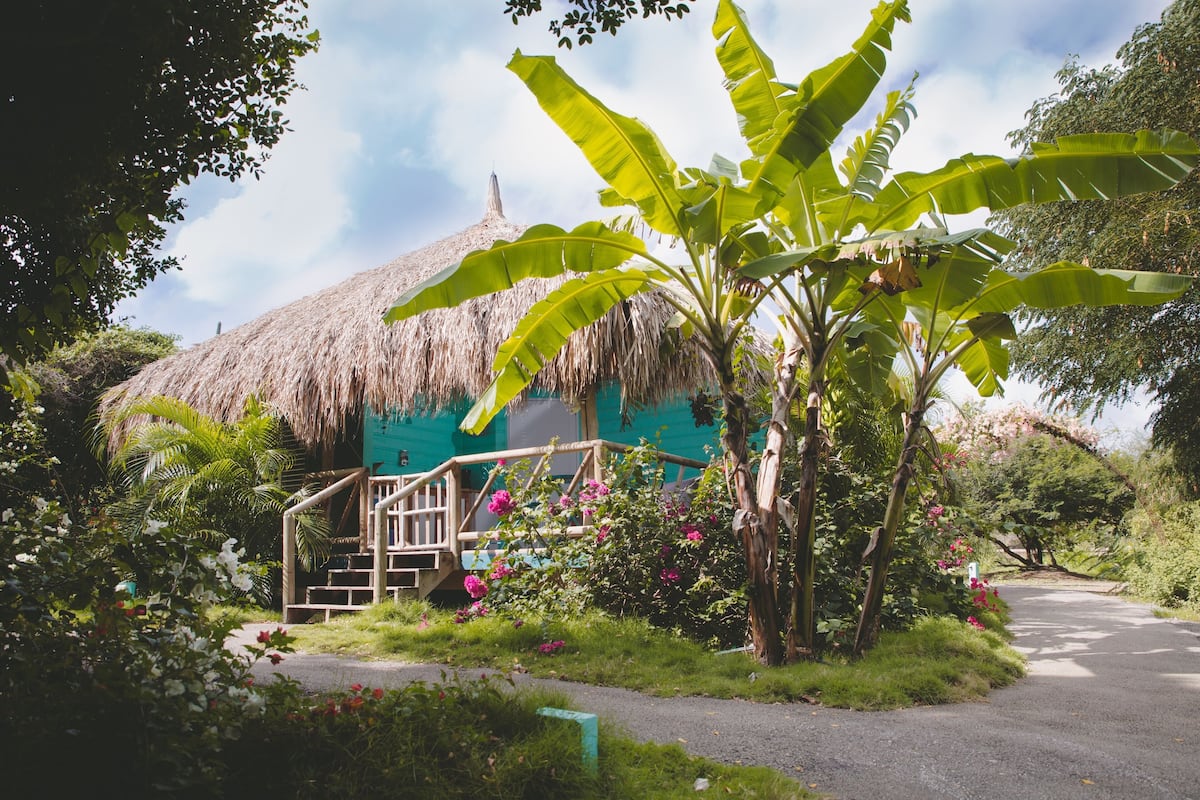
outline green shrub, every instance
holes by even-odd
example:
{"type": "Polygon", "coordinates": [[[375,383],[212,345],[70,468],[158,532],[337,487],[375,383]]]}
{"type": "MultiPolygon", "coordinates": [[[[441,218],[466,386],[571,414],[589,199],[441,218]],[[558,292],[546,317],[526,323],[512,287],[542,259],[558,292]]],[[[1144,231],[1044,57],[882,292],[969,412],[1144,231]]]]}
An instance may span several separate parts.
{"type": "Polygon", "coordinates": [[[1166,607],[1200,612],[1200,500],[1177,505],[1163,514],[1160,527],[1154,530],[1144,515],[1138,518],[1139,538],[1134,548],[1133,561],[1126,572],[1129,589],[1132,593],[1166,607]]]}

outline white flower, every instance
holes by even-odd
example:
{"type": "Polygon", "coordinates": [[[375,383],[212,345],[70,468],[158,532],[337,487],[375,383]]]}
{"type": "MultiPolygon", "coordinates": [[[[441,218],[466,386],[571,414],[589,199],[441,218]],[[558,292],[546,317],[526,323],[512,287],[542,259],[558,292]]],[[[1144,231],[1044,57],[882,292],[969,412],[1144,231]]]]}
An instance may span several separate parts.
{"type": "Polygon", "coordinates": [[[24,563],[32,563],[36,561],[36,557],[34,555],[27,553],[17,553],[14,558],[17,562],[24,563]]]}
{"type": "Polygon", "coordinates": [[[151,535],[155,535],[168,526],[167,522],[155,520],[151,520],[146,523],[146,532],[151,535]]]}
{"type": "Polygon", "coordinates": [[[13,519],[15,515],[13,509],[7,508],[0,515],[0,522],[7,523],[13,519]]]}

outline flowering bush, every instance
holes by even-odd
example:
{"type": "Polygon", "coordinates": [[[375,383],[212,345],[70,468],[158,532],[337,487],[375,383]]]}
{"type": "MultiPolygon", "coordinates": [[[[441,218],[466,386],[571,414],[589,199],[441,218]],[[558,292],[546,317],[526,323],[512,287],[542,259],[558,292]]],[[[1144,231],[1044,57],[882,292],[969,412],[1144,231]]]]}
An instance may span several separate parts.
{"type": "Polygon", "coordinates": [[[664,492],[662,471],[650,446],[642,446],[616,460],[606,481],[586,479],[575,496],[565,494],[561,480],[529,475],[527,463],[498,467],[509,489],[492,494],[492,502],[508,510],[499,523],[494,537],[508,548],[537,547],[542,553],[531,557],[504,556],[493,561],[483,578],[491,605],[513,615],[574,615],[591,606],[619,615],[633,615],[701,641],[723,645],[743,643],[745,634],[744,571],[739,544],[733,539],[720,469],[711,469],[687,492],[664,492]],[[590,525],[590,534],[582,539],[568,539],[567,526],[590,525]],[[530,483],[528,491],[513,489],[530,483]]]}
{"type": "MultiPolygon", "coordinates": [[[[205,621],[204,608],[215,599],[229,597],[245,577],[231,541],[216,554],[197,557],[194,538],[164,526],[131,541],[119,535],[111,523],[102,519],[84,526],[70,519],[56,503],[35,499],[30,507],[7,508],[0,516],[0,701],[0,745],[7,756],[6,784],[53,797],[113,785],[137,794],[178,794],[216,790],[223,780],[218,761],[221,751],[239,736],[244,720],[262,711],[264,699],[248,681],[251,659],[223,647],[230,623],[205,621]],[[137,596],[118,582],[135,576],[137,596]]],[[[290,640],[282,630],[267,633],[249,649],[254,656],[277,659],[290,640]]]]}

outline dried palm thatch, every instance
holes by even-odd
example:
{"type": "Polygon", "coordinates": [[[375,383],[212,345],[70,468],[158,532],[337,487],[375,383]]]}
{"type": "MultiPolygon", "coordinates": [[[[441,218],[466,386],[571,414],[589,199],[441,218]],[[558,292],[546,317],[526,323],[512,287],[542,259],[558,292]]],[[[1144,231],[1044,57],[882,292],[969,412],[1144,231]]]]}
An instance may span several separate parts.
{"type": "MultiPolygon", "coordinates": [[[[253,393],[288,422],[298,441],[311,450],[331,448],[345,426],[367,406],[375,411],[432,411],[481,394],[492,379],[491,364],[499,344],[506,339],[529,308],[566,279],[528,280],[503,293],[471,300],[452,309],[434,310],[389,326],[381,318],[393,300],[410,287],[475,251],[519,236],[525,229],[504,219],[494,175],[483,221],[457,234],[273,311],[184,351],[154,363],[108,392],[102,400],[101,417],[128,399],[158,395],[176,397],[218,420],[233,421],[241,417],[245,399],[253,393]]],[[[561,352],[541,372],[533,386],[560,395],[566,403],[578,403],[605,381],[618,380],[629,403],[648,406],[712,383],[712,374],[696,345],[671,346],[664,329],[674,310],[658,296],[641,295],[614,309],[605,318],[571,337],[561,352]]]]}

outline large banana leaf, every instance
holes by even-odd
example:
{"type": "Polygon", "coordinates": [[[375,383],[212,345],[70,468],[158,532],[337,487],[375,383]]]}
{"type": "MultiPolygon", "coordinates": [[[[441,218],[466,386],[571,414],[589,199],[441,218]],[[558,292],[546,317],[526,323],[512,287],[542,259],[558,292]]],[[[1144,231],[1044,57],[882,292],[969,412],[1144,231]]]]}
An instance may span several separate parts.
{"type": "MultiPolygon", "coordinates": [[[[998,335],[981,338],[964,325],[955,331],[947,343],[950,348],[955,348],[963,344],[967,345],[954,361],[982,397],[990,396],[1003,389],[1001,382],[1008,377],[1010,354],[998,335]]],[[[941,371],[937,370],[935,374],[935,382],[941,371]]],[[[940,366],[950,366],[944,363],[940,366]]]]}
{"type": "Polygon", "coordinates": [[[533,306],[498,350],[492,367],[497,373],[485,392],[470,410],[459,428],[477,435],[503,407],[528,387],[533,378],[562,347],[571,334],[602,318],[613,306],[639,293],[655,288],[656,283],[670,280],[666,274],[652,269],[626,268],[594,272],[567,282],[533,306]]]}
{"type": "Polygon", "coordinates": [[[806,169],[828,150],[847,122],[858,113],[882,77],[886,64],[885,51],[891,49],[891,35],[897,19],[911,21],[905,0],[879,3],[872,15],[872,20],[849,52],[809,75],[800,85],[796,93],[779,98],[788,109],[774,120],[770,131],[749,143],[752,153],[760,159],[761,167],[755,172],[743,172],[755,186],[764,183],[783,193],[798,169],[806,169]]]}
{"type": "Polygon", "coordinates": [[[680,217],[684,205],[678,195],[676,165],[656,135],[639,120],[615,113],[581,87],[560,68],[552,56],[524,56],[517,50],[507,67],[522,79],[547,114],[575,143],[597,172],[618,195],[637,207],[648,225],[658,231],[671,236],[683,235],[680,217]]]}
{"type": "Polygon", "coordinates": [[[1054,309],[1074,305],[1096,307],[1121,304],[1136,305],[1155,305],[1177,298],[1192,284],[1189,276],[1152,272],[1094,269],[1075,263],[1062,261],[1033,272],[1020,273],[994,270],[976,301],[968,303],[971,315],[989,312],[1007,313],[1023,305],[1043,309],[1054,309]]]}
{"type": "Polygon", "coordinates": [[[998,210],[1029,202],[1039,203],[1063,200],[1106,199],[1142,192],[1168,189],[1184,178],[1200,160],[1200,146],[1180,132],[1143,130],[1135,134],[1110,133],[1073,135],[1059,138],[1055,144],[1038,144],[1026,155],[1013,159],[968,154],[931,173],[901,173],[879,192],[874,203],[860,210],[852,221],[863,222],[869,230],[895,229],[911,227],[924,213],[959,214],[982,208],[998,210]]]}
{"type": "Polygon", "coordinates": [[[716,54],[725,74],[725,85],[737,114],[740,131],[746,142],[754,141],[769,132],[775,120],[785,110],[778,97],[793,90],[777,81],[773,63],[752,37],[742,10],[730,0],[720,0],[711,33],[717,41],[716,54]]]}
{"type": "Polygon", "coordinates": [[[587,222],[569,232],[552,225],[538,225],[530,228],[514,242],[498,241],[489,249],[472,252],[460,261],[411,288],[398,298],[384,316],[386,322],[395,322],[435,308],[453,307],[468,299],[509,289],[522,279],[555,277],[568,271],[585,272],[610,269],[635,256],[646,254],[645,243],[631,234],[614,231],[599,222],[587,222]]]}

